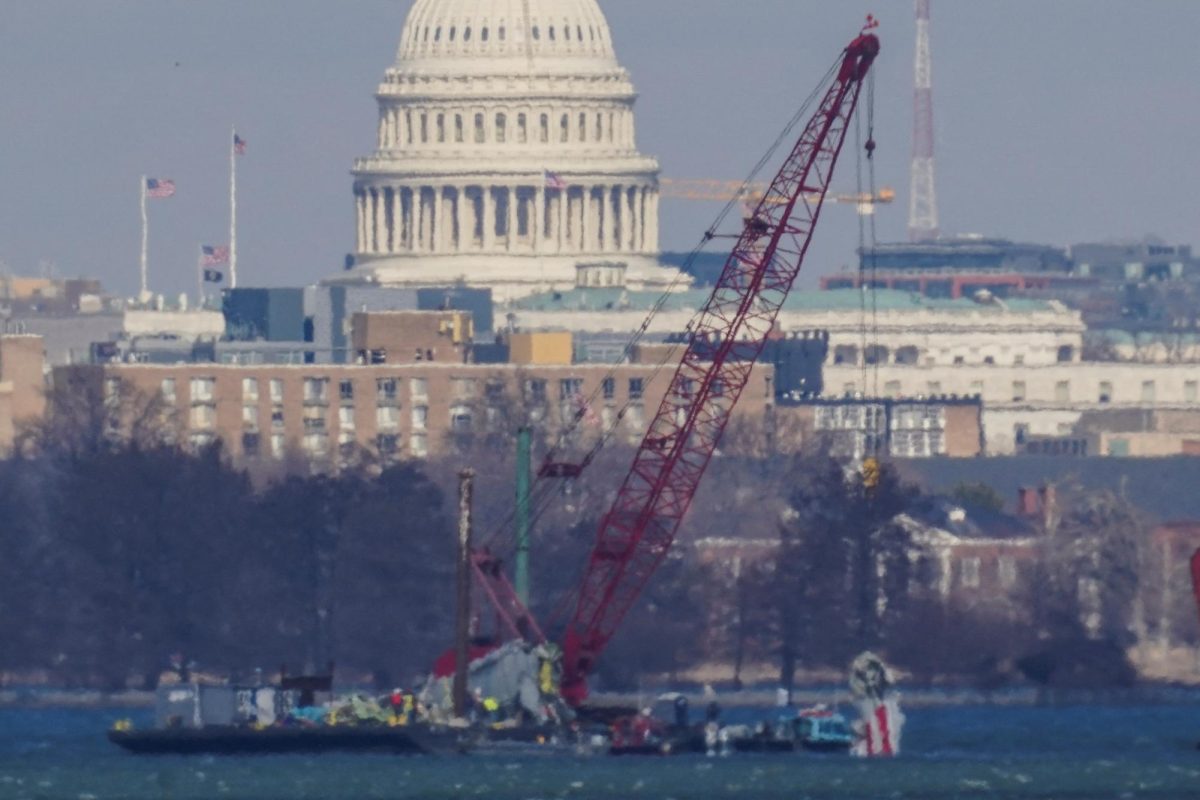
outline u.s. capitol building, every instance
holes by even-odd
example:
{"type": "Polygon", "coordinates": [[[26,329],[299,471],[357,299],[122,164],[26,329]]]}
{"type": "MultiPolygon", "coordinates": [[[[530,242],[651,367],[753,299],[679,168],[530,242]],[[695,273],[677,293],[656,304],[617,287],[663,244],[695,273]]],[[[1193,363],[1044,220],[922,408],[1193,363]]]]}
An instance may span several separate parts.
{"type": "Polygon", "coordinates": [[[676,269],[659,264],[659,162],[638,152],[635,137],[635,88],[615,57],[609,26],[595,0],[416,0],[404,26],[396,63],[388,69],[377,94],[379,108],[378,149],[356,161],[353,174],[357,224],[354,267],[334,280],[394,286],[429,286],[460,282],[492,289],[497,301],[585,284],[660,291],[678,280],[676,269]]]}

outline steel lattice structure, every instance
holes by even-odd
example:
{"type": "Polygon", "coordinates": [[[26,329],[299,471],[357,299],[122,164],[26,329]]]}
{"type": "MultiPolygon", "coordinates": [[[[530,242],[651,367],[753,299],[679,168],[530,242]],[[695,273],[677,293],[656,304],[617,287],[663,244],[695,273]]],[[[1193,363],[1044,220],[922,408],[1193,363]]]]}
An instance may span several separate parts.
{"type": "Polygon", "coordinates": [[[803,262],[866,78],[880,47],[876,35],[864,32],[846,48],[839,70],[793,150],[750,216],[725,266],[716,288],[690,331],[686,350],[660,407],[648,429],[611,510],[603,517],[563,645],[563,696],[576,705],[587,696],[586,675],[666,555],[725,428],[803,262]]]}

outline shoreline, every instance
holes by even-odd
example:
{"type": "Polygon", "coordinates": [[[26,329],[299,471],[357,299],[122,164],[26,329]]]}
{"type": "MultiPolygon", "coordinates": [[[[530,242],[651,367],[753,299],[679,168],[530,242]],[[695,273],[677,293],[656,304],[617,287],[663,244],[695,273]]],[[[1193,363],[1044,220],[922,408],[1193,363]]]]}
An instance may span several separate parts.
{"type": "MultiPolygon", "coordinates": [[[[1071,706],[1076,705],[1170,705],[1182,703],[1200,703],[1200,687],[1160,683],[1148,683],[1132,687],[1104,689],[1052,689],[1024,686],[989,691],[965,688],[897,687],[906,708],[930,708],[960,706],[999,707],[1071,706]]],[[[109,709],[153,709],[157,696],[151,691],[103,692],[99,691],[29,688],[0,689],[0,709],[88,710],[109,709]]],[[[656,698],[671,690],[665,688],[640,692],[601,692],[592,696],[590,704],[601,707],[623,707],[640,708],[653,703],[656,698]]],[[[849,692],[843,687],[800,687],[793,692],[793,703],[802,707],[818,704],[843,705],[850,702],[849,692]]],[[[772,688],[719,693],[718,698],[723,707],[768,708],[776,706],[776,691],[772,688]]],[[[701,707],[709,701],[699,691],[684,691],[684,695],[694,707],[701,707]]]]}

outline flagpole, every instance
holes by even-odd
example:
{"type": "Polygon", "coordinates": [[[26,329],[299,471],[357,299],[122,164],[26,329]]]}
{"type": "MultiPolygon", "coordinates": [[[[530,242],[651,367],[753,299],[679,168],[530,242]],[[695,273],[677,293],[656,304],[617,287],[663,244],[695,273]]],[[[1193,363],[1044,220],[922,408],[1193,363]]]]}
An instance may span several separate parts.
{"type": "Polygon", "coordinates": [[[236,175],[237,152],[236,143],[236,125],[229,140],[230,152],[230,203],[231,217],[230,240],[230,258],[229,262],[230,274],[230,288],[237,288],[237,208],[236,175]]]}
{"type": "Polygon", "coordinates": [[[204,280],[204,268],[203,264],[204,260],[203,245],[198,245],[197,279],[198,283],[198,301],[197,310],[203,310],[205,303],[204,280]]]}
{"type": "Polygon", "coordinates": [[[140,200],[142,224],[142,233],[140,267],[140,290],[139,299],[143,300],[148,294],[148,223],[146,186],[147,178],[144,174],[140,180],[140,200]]]}

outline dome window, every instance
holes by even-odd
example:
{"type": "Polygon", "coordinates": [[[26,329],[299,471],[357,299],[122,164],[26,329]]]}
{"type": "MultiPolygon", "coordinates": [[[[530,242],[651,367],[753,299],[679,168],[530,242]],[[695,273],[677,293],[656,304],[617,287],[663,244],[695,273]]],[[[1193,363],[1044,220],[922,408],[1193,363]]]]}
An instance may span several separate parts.
{"type": "Polygon", "coordinates": [[[452,43],[456,38],[456,26],[451,26],[449,33],[449,39],[452,43]]]}
{"type": "Polygon", "coordinates": [[[589,32],[591,40],[594,41],[596,40],[595,30],[593,26],[589,26],[589,32]]]}
{"type": "Polygon", "coordinates": [[[504,25],[500,25],[498,33],[499,39],[501,41],[506,41],[506,29],[504,25]]]}
{"type": "Polygon", "coordinates": [[[548,30],[548,36],[550,41],[556,41],[556,30],[554,26],[550,26],[548,30]]]}
{"type": "Polygon", "coordinates": [[[523,144],[527,142],[527,115],[524,113],[519,113],[517,119],[517,142],[523,144]]]}
{"type": "Polygon", "coordinates": [[[571,36],[571,30],[569,25],[563,25],[563,31],[564,39],[570,42],[571,36]]]}
{"type": "Polygon", "coordinates": [[[463,41],[468,43],[471,39],[472,30],[470,27],[466,27],[464,31],[463,37],[463,41]]]}
{"type": "Polygon", "coordinates": [[[434,40],[436,42],[440,42],[441,38],[441,34],[442,30],[440,26],[435,29],[434,40]]]}
{"type": "Polygon", "coordinates": [[[489,41],[489,28],[485,26],[481,31],[481,41],[485,42],[489,41]]]}
{"type": "Polygon", "coordinates": [[[548,114],[541,114],[540,119],[540,143],[548,143],[549,139],[549,118],[548,114]]]}
{"type": "Polygon", "coordinates": [[[475,142],[481,144],[485,142],[485,136],[484,115],[481,113],[477,113],[474,118],[475,138],[475,142]]]}
{"type": "Polygon", "coordinates": [[[424,30],[424,41],[428,43],[429,39],[430,30],[427,26],[424,30]]]}
{"type": "Polygon", "coordinates": [[[495,118],[495,123],[496,141],[499,143],[505,143],[507,140],[507,116],[503,113],[498,113],[495,118]]]}
{"type": "Polygon", "coordinates": [[[535,25],[532,28],[532,38],[536,41],[540,40],[540,30],[539,26],[535,25]]]}
{"type": "Polygon", "coordinates": [[[560,141],[564,143],[569,142],[569,116],[566,114],[562,114],[560,125],[561,130],[560,133],[560,141]]]}
{"type": "Polygon", "coordinates": [[[581,25],[576,27],[577,40],[581,42],[584,41],[584,38],[581,25]]]}

